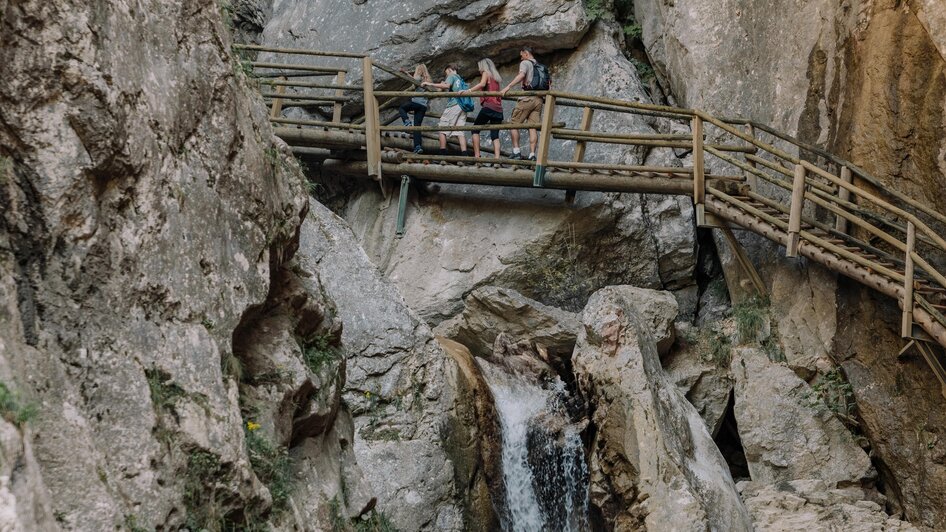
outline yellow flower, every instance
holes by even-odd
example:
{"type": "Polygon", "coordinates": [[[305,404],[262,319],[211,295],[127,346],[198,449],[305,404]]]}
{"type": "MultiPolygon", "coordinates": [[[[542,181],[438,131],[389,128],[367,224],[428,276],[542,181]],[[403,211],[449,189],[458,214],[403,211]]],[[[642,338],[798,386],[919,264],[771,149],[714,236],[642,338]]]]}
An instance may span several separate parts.
{"type": "Polygon", "coordinates": [[[368,398],[370,398],[371,394],[370,391],[366,391],[365,393],[365,397],[368,398]]]}
{"type": "Polygon", "coordinates": [[[252,421],[248,421],[246,425],[247,425],[247,429],[252,432],[257,430],[262,427],[261,426],[261,425],[252,421]]]}

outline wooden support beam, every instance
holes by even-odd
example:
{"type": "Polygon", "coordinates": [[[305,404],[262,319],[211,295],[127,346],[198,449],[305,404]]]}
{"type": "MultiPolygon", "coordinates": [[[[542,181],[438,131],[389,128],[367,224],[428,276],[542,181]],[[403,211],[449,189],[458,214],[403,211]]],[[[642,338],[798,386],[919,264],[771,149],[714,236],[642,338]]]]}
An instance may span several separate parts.
{"type": "Polygon", "coordinates": [[[691,124],[693,139],[693,199],[697,226],[702,226],[705,222],[705,209],[704,205],[705,197],[705,177],[703,127],[703,122],[701,116],[693,116],[691,124]]]}
{"type": "Polygon", "coordinates": [[[907,222],[907,237],[905,255],[904,292],[902,300],[903,315],[902,316],[902,337],[908,337],[912,331],[913,319],[914,293],[914,262],[913,258],[916,234],[913,222],[907,222]]]}
{"type": "Polygon", "coordinates": [[[381,183],[382,178],[381,169],[380,144],[381,144],[378,104],[374,94],[373,83],[373,66],[371,57],[364,57],[363,62],[363,82],[365,98],[364,104],[366,121],[365,119],[366,138],[365,145],[367,153],[368,175],[381,183]]]}
{"type": "Polygon", "coordinates": [[[548,161],[549,145],[552,133],[555,107],[555,96],[548,94],[545,98],[542,121],[542,125],[539,134],[536,163],[533,186],[542,187],[547,166],[548,161]]]}
{"type": "MultiPolygon", "coordinates": [[[[841,216],[837,216],[835,226],[837,231],[844,233],[848,233],[848,224],[846,219],[841,216]]],[[[852,184],[853,180],[851,169],[842,165],[840,175],[841,180],[849,184],[852,184]]],[[[839,187],[838,192],[839,201],[846,202],[850,201],[851,193],[847,188],[839,187]]]]}
{"type": "Polygon", "coordinates": [[[802,213],[805,199],[804,195],[805,189],[806,168],[802,165],[798,163],[795,168],[790,209],[790,213],[788,227],[788,240],[786,246],[786,256],[795,258],[798,254],[798,248],[800,237],[802,213]]]}
{"type": "MultiPolygon", "coordinates": [[[[337,100],[334,105],[332,122],[337,123],[341,123],[343,103],[341,100],[337,100]]],[[[344,71],[340,71],[336,76],[335,84],[339,86],[344,86],[345,82],[346,74],[344,71]]],[[[335,93],[336,98],[340,98],[344,96],[344,89],[338,88],[335,93]]]]}
{"type": "MultiPolygon", "coordinates": [[[[751,191],[758,192],[758,177],[755,172],[745,171],[747,182],[751,191]]],[[[755,139],[756,135],[754,126],[750,124],[746,125],[747,135],[755,139]]],[[[746,161],[749,166],[754,169],[756,168],[756,163],[752,160],[746,157],[746,161]]],[[[747,142],[747,147],[754,147],[751,143],[747,142]]]]}
{"type": "Polygon", "coordinates": [[[765,285],[744,249],[735,237],[731,229],[727,225],[719,228],[733,252],[737,260],[756,290],[758,296],[765,298],[768,294],[765,285]]]}
{"type": "Polygon", "coordinates": [[[943,361],[926,342],[917,342],[914,344],[932,370],[934,374],[941,384],[941,391],[945,399],[946,397],[946,367],[944,367],[943,361]]]}
{"type": "Polygon", "coordinates": [[[402,175],[400,189],[396,227],[396,236],[399,238],[403,236],[404,232],[408,196],[411,179],[409,175],[402,175]]]}
{"type": "MultiPolygon", "coordinates": [[[[590,107],[584,107],[582,113],[580,125],[581,131],[589,132],[593,119],[594,113],[594,109],[590,107]]],[[[583,162],[586,149],[586,142],[583,140],[577,140],[575,151],[572,162],[579,163],[583,162]]],[[[565,199],[567,203],[573,203],[578,191],[571,189],[566,191],[565,199]]]]}
{"type": "MultiPolygon", "coordinates": [[[[280,118],[283,102],[282,98],[277,98],[273,99],[272,106],[270,116],[272,118],[280,118]]],[[[281,95],[285,93],[286,87],[284,86],[277,86],[275,90],[278,95],[281,95]]],[[[281,77],[280,80],[285,82],[286,78],[285,77],[281,77]]]]}

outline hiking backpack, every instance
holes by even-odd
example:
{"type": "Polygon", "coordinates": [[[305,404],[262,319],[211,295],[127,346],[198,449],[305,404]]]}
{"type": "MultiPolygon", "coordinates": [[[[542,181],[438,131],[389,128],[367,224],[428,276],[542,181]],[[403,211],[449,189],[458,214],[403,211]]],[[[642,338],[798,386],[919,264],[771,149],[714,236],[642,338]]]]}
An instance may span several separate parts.
{"type": "MultiPolygon", "coordinates": [[[[462,111],[468,113],[474,111],[474,102],[472,98],[467,96],[457,96],[456,99],[460,106],[462,111]]],[[[451,86],[451,91],[458,92],[469,89],[468,84],[462,79],[464,78],[458,76],[458,80],[451,86]]]]}
{"type": "Polygon", "coordinates": [[[532,59],[533,67],[533,72],[532,81],[530,85],[526,87],[526,90],[542,91],[550,89],[551,83],[548,67],[532,59]]]}

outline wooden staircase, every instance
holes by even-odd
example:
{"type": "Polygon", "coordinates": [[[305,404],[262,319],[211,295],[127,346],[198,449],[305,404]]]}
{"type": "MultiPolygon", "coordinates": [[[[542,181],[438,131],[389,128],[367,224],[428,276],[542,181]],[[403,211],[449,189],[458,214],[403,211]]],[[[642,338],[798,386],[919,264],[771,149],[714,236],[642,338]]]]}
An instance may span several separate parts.
{"type": "Polygon", "coordinates": [[[696,221],[702,227],[748,230],[784,246],[788,257],[803,256],[895,299],[903,312],[901,334],[908,350],[914,350],[926,361],[946,391],[946,277],[933,265],[946,263],[945,216],[883,183],[850,162],[752,120],[715,117],[698,110],[661,106],[559,91],[494,93],[478,92],[469,96],[501,96],[509,100],[525,94],[544,96],[545,103],[541,123],[513,126],[508,124],[474,127],[400,126],[392,108],[411,96],[421,95],[433,99],[451,97],[451,93],[417,92],[412,78],[363,54],[236,45],[246,70],[252,70],[270,107],[274,132],[298,153],[321,160],[323,169],[341,175],[376,179],[385,195],[400,182],[398,233],[402,232],[407,204],[407,192],[414,180],[501,186],[532,187],[565,190],[565,201],[572,201],[578,190],[686,195],[693,198],[696,221]],[[477,159],[460,154],[430,155],[437,147],[433,140],[437,131],[507,130],[531,128],[539,130],[537,161],[477,159]],[[586,147],[593,144],[640,147],[645,150],[666,149],[690,151],[690,166],[664,167],[585,162],[586,147]],[[634,114],[687,125],[692,134],[646,134],[622,131],[594,131],[595,113],[634,114]],[[284,106],[300,107],[324,119],[310,120],[283,118],[284,106]],[[572,125],[556,120],[556,112],[567,108],[579,109],[580,121],[572,125]],[[568,160],[553,160],[549,148],[552,143],[574,147],[568,160]],[[418,131],[424,136],[425,155],[414,154],[408,135],[418,131]],[[374,71],[385,77],[380,86],[406,85],[403,90],[377,90],[374,71]],[[361,72],[357,83],[345,82],[350,65],[361,72]],[[311,77],[331,76],[335,83],[311,81],[311,77]],[[346,119],[344,110],[354,110],[354,116],[346,119]],[[397,183],[385,178],[396,175],[397,183]]]}

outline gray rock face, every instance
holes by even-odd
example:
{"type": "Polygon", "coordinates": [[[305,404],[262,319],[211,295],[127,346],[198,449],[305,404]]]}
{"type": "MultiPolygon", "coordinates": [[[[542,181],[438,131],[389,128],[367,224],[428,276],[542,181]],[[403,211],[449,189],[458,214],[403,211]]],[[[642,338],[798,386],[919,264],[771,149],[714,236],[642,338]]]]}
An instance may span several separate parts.
{"type": "Polygon", "coordinates": [[[752,530],[748,514],[737,494],[727,467],[699,415],[669,380],[662,370],[653,337],[640,318],[635,303],[634,291],[629,287],[609,287],[594,293],[582,315],[583,326],[573,358],[576,377],[583,395],[594,405],[592,421],[596,428],[590,459],[591,501],[616,529],[679,530],[752,530]]]}
{"type": "MultiPolygon", "coordinates": [[[[207,2],[186,5],[142,1],[131,10],[117,4],[59,1],[22,3],[4,8],[3,78],[0,82],[0,140],[3,168],[0,184],[0,272],[2,299],[0,357],[10,369],[7,377],[40,409],[29,436],[56,521],[65,528],[112,530],[133,521],[143,527],[178,528],[210,507],[227,516],[235,507],[265,509],[270,497],[253,472],[244,447],[244,431],[236,382],[224,376],[221,361],[232,353],[232,333],[247,309],[266,300],[272,273],[292,254],[292,238],[305,206],[301,174],[273,142],[265,112],[230,56],[228,37],[216,4],[207,2]],[[218,474],[207,490],[196,464],[218,474]]],[[[23,527],[46,530],[53,517],[40,515],[23,527]]]]}
{"type": "Polygon", "coordinates": [[[722,425],[733,387],[733,383],[728,367],[722,367],[712,361],[704,360],[699,352],[697,346],[688,346],[673,351],[663,359],[663,365],[668,375],[688,401],[695,407],[704,421],[711,435],[715,437],[722,425]]]}
{"type": "Polygon", "coordinates": [[[462,510],[455,499],[454,466],[442,444],[440,428],[451,417],[456,394],[443,376],[457,368],[433,338],[430,330],[405,303],[396,289],[384,279],[362,250],[344,222],[325,207],[313,201],[301,232],[299,259],[304,268],[317,272],[325,293],[337,302],[338,317],[345,323],[342,339],[348,355],[348,372],[343,397],[351,407],[354,423],[354,454],[378,500],[378,506],[398,528],[408,530],[461,530],[462,510]]]}
{"type": "Polygon", "coordinates": [[[495,56],[508,60],[518,57],[517,45],[528,42],[543,50],[575,47],[589,25],[582,2],[578,0],[548,0],[541,2],[526,0],[479,0],[472,2],[432,0],[377,2],[322,0],[303,2],[276,0],[273,4],[273,15],[262,34],[262,41],[268,45],[312,49],[369,52],[378,60],[392,65],[408,67],[419,62],[427,62],[432,74],[451,61],[475,62],[480,56],[495,56]]]}
{"type": "Polygon", "coordinates": [[[820,400],[807,384],[786,366],[771,362],[760,350],[745,347],[735,349],[732,364],[732,372],[735,383],[735,414],[752,481],[768,484],[788,480],[813,478],[822,480],[832,487],[859,485],[862,481],[871,479],[875,474],[867,455],[857,444],[848,430],[828,408],[819,404],[820,400]]]}

